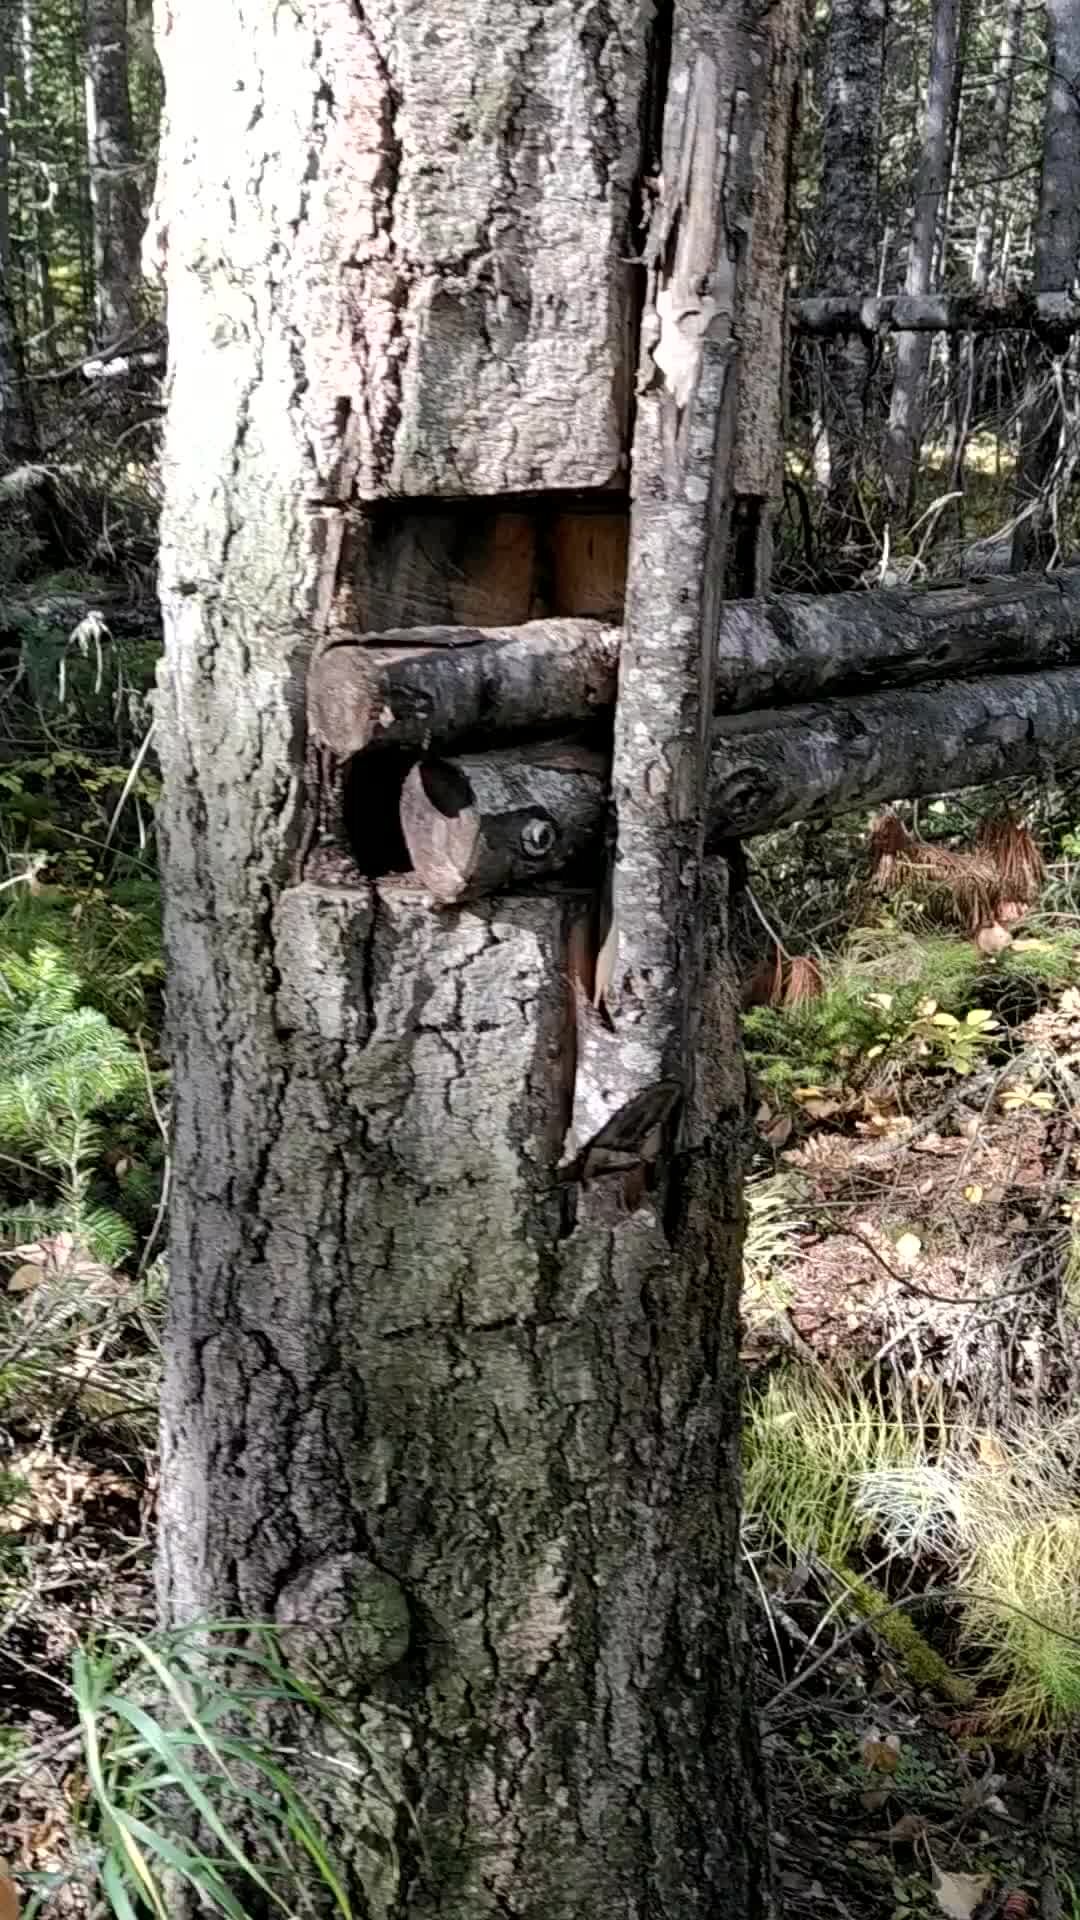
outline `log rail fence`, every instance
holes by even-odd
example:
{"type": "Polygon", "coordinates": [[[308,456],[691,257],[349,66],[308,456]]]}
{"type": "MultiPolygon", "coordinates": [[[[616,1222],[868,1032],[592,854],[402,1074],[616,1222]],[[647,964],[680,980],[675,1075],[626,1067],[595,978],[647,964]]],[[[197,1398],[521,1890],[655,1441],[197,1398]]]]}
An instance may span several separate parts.
{"type": "MultiPolygon", "coordinates": [[[[715,841],[758,835],[793,822],[900,797],[920,797],[1080,762],[1080,567],[938,587],[770,597],[726,603],[719,618],[714,657],[715,713],[709,819],[715,841]]],[[[398,810],[386,841],[440,903],[447,904],[572,870],[602,843],[607,813],[607,737],[615,698],[621,629],[607,620],[551,617],[513,626],[420,628],[335,640],[312,665],[308,713],[323,772],[322,859],[348,868],[350,810],[360,804],[398,810]],[[362,788],[350,783],[350,769],[362,761],[370,773],[362,788]]]]}

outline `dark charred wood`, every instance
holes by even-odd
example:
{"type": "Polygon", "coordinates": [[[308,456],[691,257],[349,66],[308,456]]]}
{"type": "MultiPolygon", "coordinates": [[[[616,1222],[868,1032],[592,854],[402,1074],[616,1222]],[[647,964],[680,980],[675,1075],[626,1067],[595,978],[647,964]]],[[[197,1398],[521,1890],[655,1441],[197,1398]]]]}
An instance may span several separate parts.
{"type": "Polygon", "coordinates": [[[415,873],[437,901],[446,904],[526,884],[566,868],[600,842],[607,813],[607,765],[605,756],[571,745],[536,750],[533,754],[497,753],[418,762],[405,780],[401,800],[401,826],[415,873]]]}
{"type": "Polygon", "coordinates": [[[803,820],[824,817],[900,797],[917,798],[1080,764],[1080,668],[950,683],[793,708],[783,713],[758,712],[723,718],[714,727],[709,822],[711,840],[760,834],[803,820]]]}
{"type": "Polygon", "coordinates": [[[545,619],[514,627],[440,627],[409,629],[372,636],[372,643],[335,643],[312,665],[308,694],[309,720],[319,741],[343,758],[379,743],[418,748],[454,746],[487,727],[503,732],[576,725],[614,702],[621,629],[593,619],[545,619]]]}
{"type": "Polygon", "coordinates": [[[1067,292],[1012,291],[1002,294],[967,293],[883,296],[855,294],[809,296],[795,303],[792,323],[798,332],[820,339],[902,332],[955,332],[984,334],[1009,330],[1025,330],[1057,337],[1080,329],[1080,303],[1067,292]]]}
{"type": "Polygon", "coordinates": [[[1080,662],[1080,572],[1080,568],[933,588],[856,591],[820,596],[794,594],[725,605],[717,639],[716,704],[720,712],[772,707],[843,691],[896,686],[999,670],[1035,671],[1080,662]]]}

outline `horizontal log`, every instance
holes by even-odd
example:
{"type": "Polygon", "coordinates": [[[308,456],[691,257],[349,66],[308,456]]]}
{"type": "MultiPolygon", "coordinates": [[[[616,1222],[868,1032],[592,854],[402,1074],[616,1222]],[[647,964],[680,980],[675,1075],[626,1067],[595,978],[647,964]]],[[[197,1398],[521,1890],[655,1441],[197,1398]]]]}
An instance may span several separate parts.
{"type": "Polygon", "coordinates": [[[1080,304],[1067,292],[1038,293],[1014,290],[1004,294],[951,293],[883,296],[855,294],[809,296],[794,303],[793,324],[799,333],[822,339],[857,334],[938,331],[983,334],[1016,329],[1051,335],[1066,335],[1080,329],[1080,304]]]}
{"type": "Polygon", "coordinates": [[[931,588],[852,591],[820,596],[789,594],[765,600],[729,601],[722,612],[717,641],[716,702],[719,712],[773,707],[830,694],[1011,669],[1027,672],[1080,662],[1080,567],[1051,574],[1037,573],[931,588]]]}
{"type": "Polygon", "coordinates": [[[312,664],[308,689],[308,720],[319,742],[344,759],[380,743],[419,748],[453,746],[488,727],[500,733],[577,725],[614,702],[621,629],[594,619],[536,620],[519,627],[432,627],[383,633],[366,642],[335,643],[312,664]]]}
{"type": "MultiPolygon", "coordinates": [[[[946,587],[857,591],[821,596],[792,594],[725,604],[718,627],[715,666],[716,707],[720,713],[757,710],[837,694],[996,671],[1036,671],[1080,662],[1080,566],[1056,572],[969,581],[946,587]]],[[[614,702],[621,628],[591,619],[551,619],[508,628],[430,628],[378,636],[379,644],[337,643],[312,664],[307,707],[314,737],[343,759],[379,744],[423,751],[475,745],[486,737],[579,726],[614,702]]]]}
{"type": "Polygon", "coordinates": [[[572,744],[548,746],[528,754],[507,752],[423,760],[410,770],[402,790],[400,812],[402,829],[415,874],[438,902],[447,904],[527,884],[563,869],[599,842],[607,818],[608,770],[607,757],[572,744]]]}
{"type": "Polygon", "coordinates": [[[918,798],[1080,764],[1080,669],[1064,669],[1029,677],[1017,675],[947,683],[792,708],[780,713],[757,712],[725,717],[714,724],[709,830],[712,840],[761,834],[806,819],[823,817],[901,797],[918,798]]]}

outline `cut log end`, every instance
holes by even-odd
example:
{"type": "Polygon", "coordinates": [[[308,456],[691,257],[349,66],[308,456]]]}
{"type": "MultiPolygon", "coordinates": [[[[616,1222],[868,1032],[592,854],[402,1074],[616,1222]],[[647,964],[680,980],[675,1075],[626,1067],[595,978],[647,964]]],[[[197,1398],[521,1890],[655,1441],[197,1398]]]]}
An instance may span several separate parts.
{"type": "Polygon", "coordinates": [[[448,904],[534,882],[568,866],[599,842],[606,814],[606,781],[588,756],[586,765],[549,764],[503,756],[465,756],[419,762],[406,777],[401,800],[401,825],[415,874],[439,904],[448,904]]]}

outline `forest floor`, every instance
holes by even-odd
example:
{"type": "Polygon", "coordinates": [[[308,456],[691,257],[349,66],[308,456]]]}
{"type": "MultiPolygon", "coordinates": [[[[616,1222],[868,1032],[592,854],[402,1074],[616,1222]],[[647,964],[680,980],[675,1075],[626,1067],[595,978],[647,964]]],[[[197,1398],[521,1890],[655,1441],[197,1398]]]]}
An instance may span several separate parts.
{"type": "Polygon", "coordinates": [[[813,998],[752,1010],[746,1028],[759,1099],[744,1290],[748,1415],[745,1552],[756,1631],[782,1913],[901,1920],[920,1915],[1080,1918],[1080,1257],[1080,919],[1073,910],[1071,866],[1062,860],[1044,882],[1050,910],[1027,919],[1007,951],[987,957],[961,932],[933,926],[911,904],[835,941],[813,998]]]}

